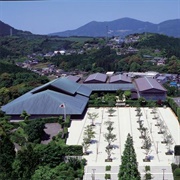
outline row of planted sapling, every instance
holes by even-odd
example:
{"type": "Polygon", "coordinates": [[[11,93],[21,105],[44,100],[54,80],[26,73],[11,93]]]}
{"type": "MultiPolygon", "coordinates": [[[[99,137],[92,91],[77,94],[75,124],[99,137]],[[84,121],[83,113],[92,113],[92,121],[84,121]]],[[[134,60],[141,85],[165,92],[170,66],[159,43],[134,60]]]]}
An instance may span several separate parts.
{"type": "MultiPolygon", "coordinates": [[[[83,142],[82,145],[84,149],[84,155],[88,155],[89,154],[88,150],[90,146],[94,141],[93,138],[95,138],[95,124],[94,122],[97,117],[98,119],[98,114],[96,113],[88,113],[88,118],[91,120],[91,124],[86,126],[84,130],[83,138],[83,142]]],[[[112,162],[112,158],[111,157],[112,151],[114,146],[111,144],[116,140],[116,136],[113,132],[114,128],[113,126],[114,122],[109,119],[108,121],[105,121],[106,128],[107,130],[105,134],[104,132],[104,137],[106,142],[108,143],[106,147],[105,146],[105,151],[107,154],[107,158],[104,160],[107,162],[112,162]]],[[[109,116],[113,116],[111,115],[116,111],[112,108],[109,108],[108,110],[109,116]]],[[[98,143],[97,140],[96,143],[98,143]]]]}
{"type": "Polygon", "coordinates": [[[84,155],[88,155],[89,153],[89,151],[88,150],[92,142],[93,138],[95,138],[95,135],[94,126],[90,125],[87,125],[84,130],[83,139],[82,145],[84,149],[84,155]]]}
{"type": "Polygon", "coordinates": [[[116,139],[116,136],[113,132],[114,127],[113,126],[114,122],[113,122],[110,120],[109,120],[105,122],[105,124],[107,127],[107,131],[104,135],[105,141],[108,143],[105,149],[105,150],[107,154],[107,159],[104,160],[107,162],[112,162],[112,158],[111,157],[112,151],[114,147],[112,144],[116,139]]]}
{"type": "Polygon", "coordinates": [[[149,133],[147,128],[145,127],[144,126],[143,120],[141,120],[142,114],[141,110],[138,106],[136,109],[137,113],[136,116],[138,116],[138,120],[137,122],[139,125],[138,129],[140,132],[141,136],[138,138],[140,138],[144,141],[142,141],[143,145],[142,145],[141,149],[144,149],[145,151],[145,159],[144,157],[143,161],[148,162],[151,160],[151,156],[149,154],[151,149],[152,143],[150,137],[148,133],[149,133]]]}
{"type": "Polygon", "coordinates": [[[162,142],[161,140],[161,143],[166,144],[167,148],[167,152],[164,154],[168,155],[172,155],[173,153],[172,149],[171,151],[171,146],[173,143],[173,139],[171,135],[168,131],[168,128],[165,123],[159,116],[156,108],[154,109],[153,109],[152,113],[154,113],[154,118],[152,118],[157,120],[157,121],[155,125],[156,127],[157,125],[159,129],[158,134],[162,134],[163,140],[162,142]]]}

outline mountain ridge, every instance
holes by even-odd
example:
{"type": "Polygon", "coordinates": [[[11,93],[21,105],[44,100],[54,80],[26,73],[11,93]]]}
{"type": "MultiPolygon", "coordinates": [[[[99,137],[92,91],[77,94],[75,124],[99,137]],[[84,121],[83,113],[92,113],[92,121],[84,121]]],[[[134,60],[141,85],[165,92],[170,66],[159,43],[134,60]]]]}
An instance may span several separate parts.
{"type": "Polygon", "coordinates": [[[164,35],[176,37],[180,37],[180,19],[175,19],[167,20],[157,24],[146,21],[142,21],[135,19],[126,17],[124,18],[118,19],[111,21],[106,21],[100,22],[96,21],[92,21],[76,29],[72,30],[68,30],[60,32],[55,32],[48,35],[67,36],[65,37],[72,36],[90,36],[94,37],[103,36],[125,36],[129,34],[140,33],[147,32],[164,34],[164,35]]]}
{"type": "Polygon", "coordinates": [[[15,35],[31,35],[32,33],[28,31],[25,31],[16,29],[13,27],[5,23],[0,20],[0,36],[15,35]]]}
{"type": "MultiPolygon", "coordinates": [[[[169,36],[176,37],[180,38],[180,19],[174,19],[166,20],[157,24],[152,23],[147,21],[143,21],[131,18],[125,17],[123,18],[122,18],[110,21],[92,21],[85,24],[73,30],[68,30],[60,32],[58,32],[47,34],[50,36],[59,36],[66,37],[75,36],[100,37],[115,36],[119,36],[124,37],[130,34],[139,33],[145,33],[143,32],[154,33],[163,34],[169,36]]],[[[32,33],[28,31],[24,31],[16,29],[0,20],[0,36],[13,35],[23,36],[26,35],[33,35],[32,33]]]]}

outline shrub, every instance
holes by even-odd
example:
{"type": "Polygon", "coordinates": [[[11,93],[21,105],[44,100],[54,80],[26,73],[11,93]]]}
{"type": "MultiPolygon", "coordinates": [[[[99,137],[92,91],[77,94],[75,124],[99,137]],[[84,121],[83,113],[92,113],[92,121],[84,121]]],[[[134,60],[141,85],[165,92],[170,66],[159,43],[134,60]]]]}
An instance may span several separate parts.
{"type": "Polygon", "coordinates": [[[67,116],[66,119],[67,120],[63,123],[64,127],[70,127],[71,121],[70,116],[67,116]]]}
{"type": "Polygon", "coordinates": [[[81,156],[83,153],[82,146],[80,145],[70,145],[68,146],[63,146],[63,152],[64,152],[66,156],[81,156]]]}
{"type": "Polygon", "coordinates": [[[147,180],[152,179],[152,174],[150,173],[146,173],[145,175],[145,179],[147,180]]]}
{"type": "Polygon", "coordinates": [[[150,166],[145,166],[145,171],[147,171],[145,172],[150,171],[150,166]]]}
{"type": "Polygon", "coordinates": [[[173,173],[175,169],[178,168],[178,165],[173,163],[171,165],[173,173]]]}
{"type": "Polygon", "coordinates": [[[180,168],[176,168],[174,172],[174,175],[180,177],[180,168]]]}
{"type": "Polygon", "coordinates": [[[126,98],[130,98],[131,96],[131,91],[127,90],[123,92],[125,93],[124,94],[126,98]]]}
{"type": "Polygon", "coordinates": [[[105,179],[111,179],[111,174],[105,174],[105,179]]]}
{"type": "Polygon", "coordinates": [[[175,145],[174,150],[174,152],[176,156],[180,156],[180,145],[175,145]]]}
{"type": "Polygon", "coordinates": [[[106,166],[106,171],[110,171],[111,170],[111,166],[109,165],[110,166],[106,166]]]}

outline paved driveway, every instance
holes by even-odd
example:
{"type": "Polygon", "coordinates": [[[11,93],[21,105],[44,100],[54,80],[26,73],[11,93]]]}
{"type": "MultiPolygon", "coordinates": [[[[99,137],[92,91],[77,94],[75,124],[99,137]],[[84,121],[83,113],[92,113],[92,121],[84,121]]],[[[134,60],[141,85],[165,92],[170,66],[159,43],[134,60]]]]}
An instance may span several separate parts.
{"type": "Polygon", "coordinates": [[[58,123],[49,123],[45,124],[45,126],[46,128],[44,130],[46,134],[43,136],[43,140],[40,142],[43,144],[47,144],[51,141],[53,137],[57,135],[62,129],[61,130],[61,125],[58,123]]]}

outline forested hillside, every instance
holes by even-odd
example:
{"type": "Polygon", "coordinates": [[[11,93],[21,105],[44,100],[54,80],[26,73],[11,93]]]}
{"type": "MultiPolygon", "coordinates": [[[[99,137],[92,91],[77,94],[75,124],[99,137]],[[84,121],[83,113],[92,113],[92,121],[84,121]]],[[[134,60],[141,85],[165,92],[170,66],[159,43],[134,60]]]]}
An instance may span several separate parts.
{"type": "Polygon", "coordinates": [[[56,69],[61,69],[68,72],[71,72],[75,70],[84,71],[88,73],[112,71],[118,72],[141,71],[139,72],[152,71],[157,71],[161,73],[180,73],[180,39],[157,34],[147,34],[139,34],[131,35],[126,37],[127,42],[123,42],[118,49],[114,48],[110,38],[108,41],[104,38],[90,38],[64,39],[58,37],[36,36],[28,36],[24,37],[10,36],[1,37],[0,42],[0,85],[1,105],[6,103],[33,88],[48,81],[47,78],[31,72],[30,70],[23,69],[15,65],[16,63],[24,61],[30,57],[37,59],[40,63],[53,64],[56,69]],[[64,49],[70,52],[74,52],[67,55],[56,54],[55,56],[49,57],[44,56],[46,53],[64,49]],[[157,57],[164,58],[164,65],[157,65],[153,60],[157,57]],[[134,36],[139,36],[138,41],[127,41],[134,36]],[[136,49],[136,52],[127,52],[128,48],[136,49]],[[151,59],[144,58],[149,55],[151,59]],[[111,43],[111,46],[107,45],[111,43]]]}
{"type": "Polygon", "coordinates": [[[18,57],[27,56],[28,54],[37,53],[45,53],[50,51],[59,50],[63,48],[68,49],[66,48],[70,48],[70,44],[74,43],[71,41],[63,40],[60,38],[51,38],[46,36],[36,35],[31,35],[29,36],[5,36],[0,38],[0,58],[4,58],[8,56],[14,56],[18,58],[18,57]]]}
{"type": "MultiPolygon", "coordinates": [[[[140,37],[139,41],[127,43],[123,43],[119,51],[124,51],[130,47],[133,48],[137,48],[139,52],[133,53],[129,53],[125,54],[117,55],[117,50],[113,49],[108,46],[103,46],[99,49],[94,49],[87,53],[81,55],[61,56],[55,56],[50,60],[58,67],[60,67],[66,70],[80,69],[86,71],[96,72],[115,71],[138,71],[142,72],[147,71],[157,71],[163,73],[180,73],[180,38],[174,38],[162,35],[154,34],[139,34],[140,37]],[[144,58],[144,55],[148,55],[152,57],[161,57],[166,59],[164,66],[158,66],[148,59],[144,58]]],[[[91,41],[92,44],[94,40],[91,41]]],[[[89,40],[88,43],[90,44],[89,40]]]]}
{"type": "Polygon", "coordinates": [[[20,68],[13,64],[6,63],[0,62],[0,106],[3,105],[16,98],[28,91],[32,89],[49,81],[46,76],[39,76],[39,75],[25,69],[20,68]]]}
{"type": "Polygon", "coordinates": [[[162,51],[164,56],[167,57],[175,56],[179,58],[180,56],[180,50],[179,52],[180,46],[180,38],[175,38],[163,35],[155,34],[145,34],[141,35],[142,40],[137,43],[133,43],[135,44],[133,45],[139,49],[146,49],[144,48],[151,49],[158,49],[162,51]]]}

